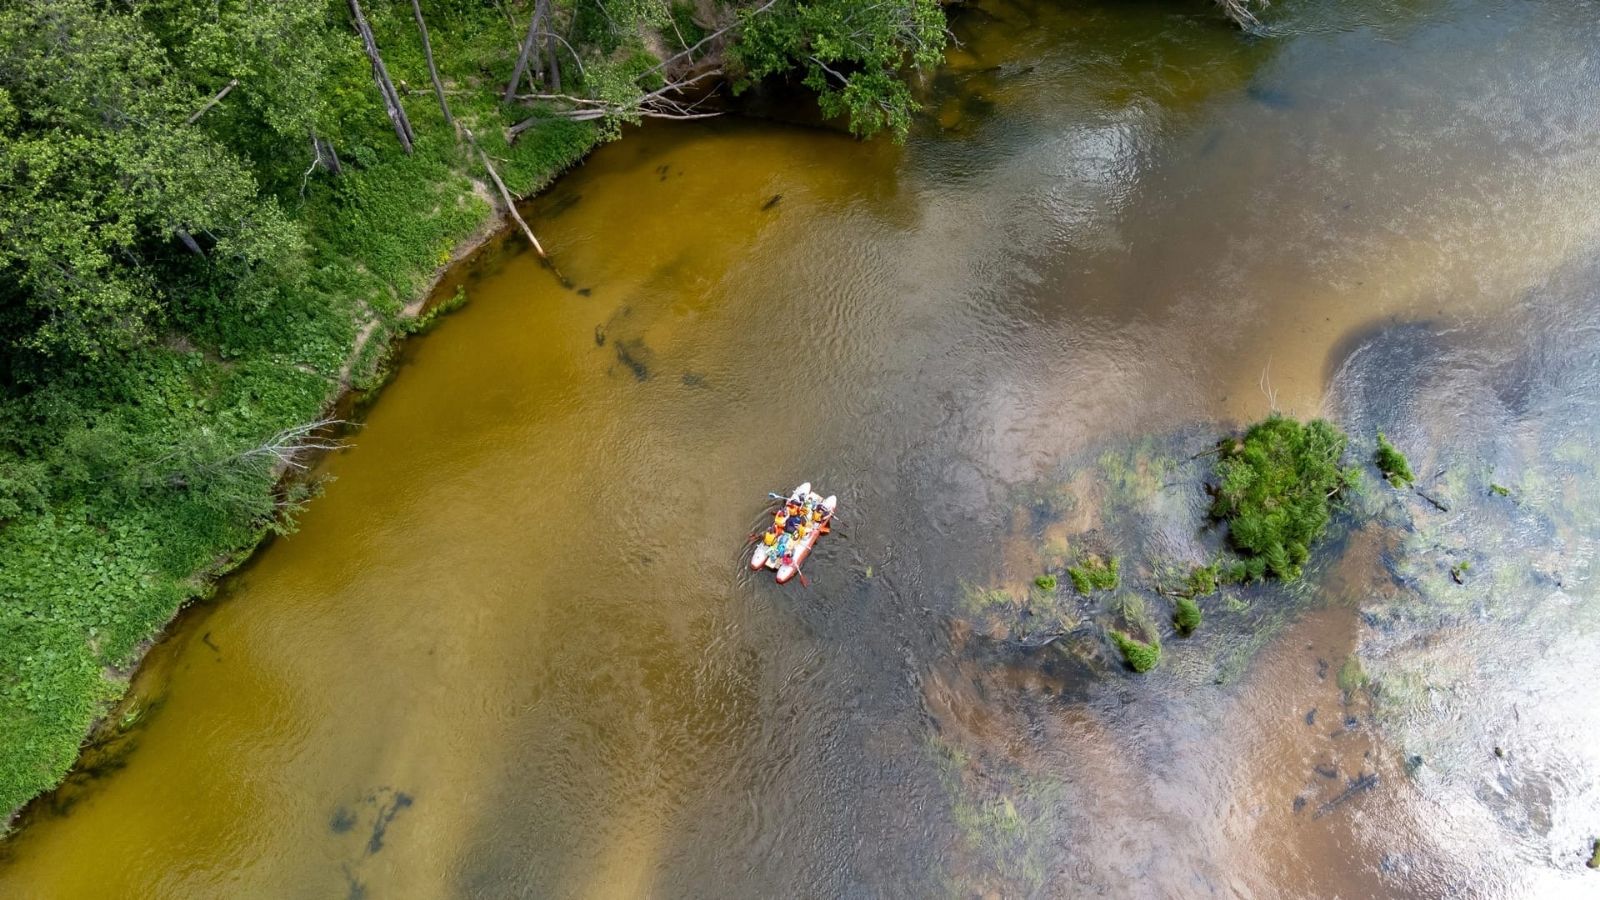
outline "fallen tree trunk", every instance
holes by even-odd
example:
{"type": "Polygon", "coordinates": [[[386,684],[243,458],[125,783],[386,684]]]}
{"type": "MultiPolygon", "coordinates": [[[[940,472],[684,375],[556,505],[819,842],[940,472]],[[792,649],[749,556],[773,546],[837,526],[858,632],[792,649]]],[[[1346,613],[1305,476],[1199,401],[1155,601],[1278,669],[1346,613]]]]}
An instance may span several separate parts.
{"type": "Polygon", "coordinates": [[[477,152],[491,179],[501,196],[510,214],[540,257],[547,260],[548,256],[529,226],[521,216],[514,199],[498,174],[486,152],[478,145],[470,128],[463,128],[464,134],[477,152]]]}

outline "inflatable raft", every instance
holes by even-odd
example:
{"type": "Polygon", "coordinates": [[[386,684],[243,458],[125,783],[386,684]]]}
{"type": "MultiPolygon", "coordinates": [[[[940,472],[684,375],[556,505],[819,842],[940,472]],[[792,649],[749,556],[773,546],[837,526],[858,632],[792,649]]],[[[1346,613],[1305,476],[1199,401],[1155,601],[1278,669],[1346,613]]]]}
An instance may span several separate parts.
{"type": "Polygon", "coordinates": [[[797,537],[786,535],[784,527],[775,521],[757,545],[752,555],[750,565],[753,570],[764,568],[775,570],[777,583],[786,583],[796,575],[820,536],[825,533],[837,507],[837,496],[822,497],[810,490],[812,485],[808,482],[800,485],[784,500],[784,508],[792,504],[804,508],[806,521],[804,532],[797,537]],[[770,536],[774,544],[765,543],[770,536]]]}

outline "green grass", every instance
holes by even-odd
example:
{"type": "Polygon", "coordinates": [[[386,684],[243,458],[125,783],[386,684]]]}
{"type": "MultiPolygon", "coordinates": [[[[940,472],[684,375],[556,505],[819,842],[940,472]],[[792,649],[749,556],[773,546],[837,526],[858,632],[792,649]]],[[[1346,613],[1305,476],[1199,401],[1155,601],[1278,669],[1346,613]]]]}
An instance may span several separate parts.
{"type": "Polygon", "coordinates": [[[1051,592],[1055,591],[1058,586],[1058,577],[1050,573],[1046,573],[1035,578],[1034,582],[1037,587],[1044,591],[1051,592]]]}
{"type": "Polygon", "coordinates": [[[1310,545],[1323,534],[1331,518],[1333,503],[1353,476],[1339,465],[1348,440],[1343,433],[1322,419],[1304,423],[1275,414],[1249,428],[1242,439],[1226,440],[1215,468],[1217,483],[1211,515],[1228,523],[1230,544],[1244,556],[1244,571],[1252,580],[1272,576],[1287,580],[1297,579],[1309,557],[1310,545]]]}
{"type": "Polygon", "coordinates": [[[1118,629],[1111,629],[1109,633],[1112,641],[1121,653],[1131,669],[1138,673],[1146,673],[1159,664],[1161,653],[1160,643],[1154,641],[1148,642],[1139,640],[1118,629]]]}
{"type": "Polygon", "coordinates": [[[1374,461],[1379,470],[1392,486],[1400,488],[1414,483],[1415,477],[1406,458],[1386,437],[1381,431],[1377,433],[1377,445],[1374,455],[1374,461]]]}
{"type": "Polygon", "coordinates": [[[1192,634],[1202,624],[1202,615],[1199,606],[1191,597],[1181,597],[1176,599],[1174,619],[1174,625],[1181,634],[1186,635],[1192,634]]]}
{"type": "Polygon", "coordinates": [[[1083,558],[1078,565],[1069,567],[1067,571],[1076,589],[1081,593],[1086,595],[1098,590],[1111,590],[1116,588],[1120,582],[1119,569],[1119,559],[1114,556],[1104,559],[1096,555],[1090,555],[1083,558]]]}
{"type": "Polygon", "coordinates": [[[1338,672],[1336,679],[1338,687],[1347,695],[1352,693],[1366,685],[1368,680],[1359,660],[1354,654],[1345,659],[1338,672]]]}
{"type": "MultiPolygon", "coordinates": [[[[258,176],[308,238],[302,278],[261,308],[222,304],[200,316],[201,297],[181,298],[172,316],[173,338],[131,352],[100,367],[0,401],[0,755],[0,816],[61,781],[91,725],[126,688],[124,671],[184,603],[204,593],[209,579],[251,549],[284,511],[269,461],[240,455],[276,432],[317,418],[337,391],[337,380],[363,320],[376,317],[379,335],[401,334],[400,309],[421,293],[450,250],[488,220],[492,210],[470,190],[480,172],[426,93],[413,93],[405,100],[419,137],[415,156],[400,152],[363,63],[350,67],[337,93],[350,121],[339,147],[346,173],[336,178],[317,172],[300,192],[304,147],[285,148],[292,159],[257,154],[258,176]]],[[[447,80],[462,87],[451,98],[456,116],[470,123],[514,192],[531,193],[582,157],[594,144],[597,133],[587,125],[552,121],[510,146],[499,136],[508,117],[479,71],[487,60],[499,66],[515,49],[495,8],[485,6],[480,21],[459,15],[434,27],[433,41],[447,80]]],[[[427,85],[408,8],[378,6],[368,10],[394,78],[427,85]]],[[[380,342],[366,352],[382,357],[380,342]]]]}

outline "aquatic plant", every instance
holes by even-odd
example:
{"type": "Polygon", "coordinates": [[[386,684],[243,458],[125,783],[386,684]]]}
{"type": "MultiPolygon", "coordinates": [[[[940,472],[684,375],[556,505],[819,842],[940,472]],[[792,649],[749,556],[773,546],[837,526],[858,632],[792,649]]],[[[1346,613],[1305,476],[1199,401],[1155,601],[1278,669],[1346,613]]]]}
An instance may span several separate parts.
{"type": "Polygon", "coordinates": [[[1111,629],[1109,633],[1111,639],[1123,656],[1128,665],[1137,673],[1144,673],[1154,668],[1160,661],[1161,649],[1158,641],[1147,642],[1136,639],[1118,629],[1111,629]]]}
{"type": "Polygon", "coordinates": [[[1181,597],[1176,600],[1176,607],[1173,621],[1180,634],[1188,635],[1194,632],[1202,623],[1202,615],[1199,606],[1191,597],[1181,597]]]}
{"type": "Polygon", "coordinates": [[[1358,658],[1352,654],[1346,658],[1340,668],[1336,678],[1337,685],[1347,695],[1365,686],[1368,680],[1358,658]]]}
{"type": "Polygon", "coordinates": [[[1083,558],[1078,565],[1067,568],[1068,574],[1077,590],[1083,594],[1089,594],[1096,590],[1111,590],[1116,588],[1120,582],[1119,569],[1119,559],[1114,556],[1104,559],[1092,554],[1083,558]]]}
{"type": "Polygon", "coordinates": [[[1305,423],[1275,414],[1249,428],[1243,438],[1224,441],[1215,471],[1217,481],[1211,515],[1228,523],[1230,543],[1245,557],[1245,573],[1255,580],[1271,575],[1290,581],[1298,577],[1309,556],[1309,545],[1322,535],[1331,517],[1332,503],[1352,477],[1339,466],[1348,437],[1321,418],[1305,423]]]}
{"type": "Polygon", "coordinates": [[[1057,590],[1058,584],[1058,577],[1052,573],[1046,573],[1035,578],[1034,582],[1036,586],[1042,590],[1049,592],[1057,590]]]}
{"type": "Polygon", "coordinates": [[[1217,561],[1205,566],[1199,566],[1191,571],[1186,581],[1186,589],[1191,597],[1207,595],[1213,593],[1218,589],[1221,572],[1221,563],[1217,561]]]}
{"type": "Polygon", "coordinates": [[[1249,578],[1249,565],[1243,560],[1236,559],[1228,560],[1218,559],[1207,565],[1198,566],[1191,570],[1184,580],[1183,592],[1190,597],[1199,597],[1214,593],[1224,585],[1242,583],[1249,578]]]}
{"type": "Polygon", "coordinates": [[[975,612],[980,612],[987,608],[997,606],[1010,606],[1016,603],[1009,593],[1002,589],[988,589],[969,584],[963,583],[963,603],[966,608],[975,612]]]}
{"type": "Polygon", "coordinates": [[[1415,478],[1407,459],[1386,437],[1383,432],[1377,432],[1377,445],[1374,455],[1374,461],[1380,471],[1392,486],[1399,488],[1412,484],[1415,478]]]}

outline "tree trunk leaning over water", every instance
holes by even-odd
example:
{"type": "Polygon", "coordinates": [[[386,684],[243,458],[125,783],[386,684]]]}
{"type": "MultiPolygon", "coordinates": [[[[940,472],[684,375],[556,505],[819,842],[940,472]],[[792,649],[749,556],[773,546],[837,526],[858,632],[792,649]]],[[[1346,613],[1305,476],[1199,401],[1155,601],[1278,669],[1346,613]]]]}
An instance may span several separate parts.
{"type": "Polygon", "coordinates": [[[490,158],[477,142],[470,128],[463,127],[463,132],[478,154],[495,186],[500,194],[511,216],[519,226],[540,257],[547,260],[548,257],[540,243],[521,215],[512,196],[495,169],[490,158]]]}
{"type": "Polygon", "coordinates": [[[374,76],[385,103],[386,109],[403,149],[408,155],[412,153],[415,135],[379,52],[374,36],[360,7],[359,0],[347,0],[372,67],[374,76]]]}
{"type": "Polygon", "coordinates": [[[424,53],[433,87],[447,125],[454,126],[454,122],[435,63],[428,31],[420,5],[420,0],[412,0],[412,7],[421,38],[424,53]]]}

